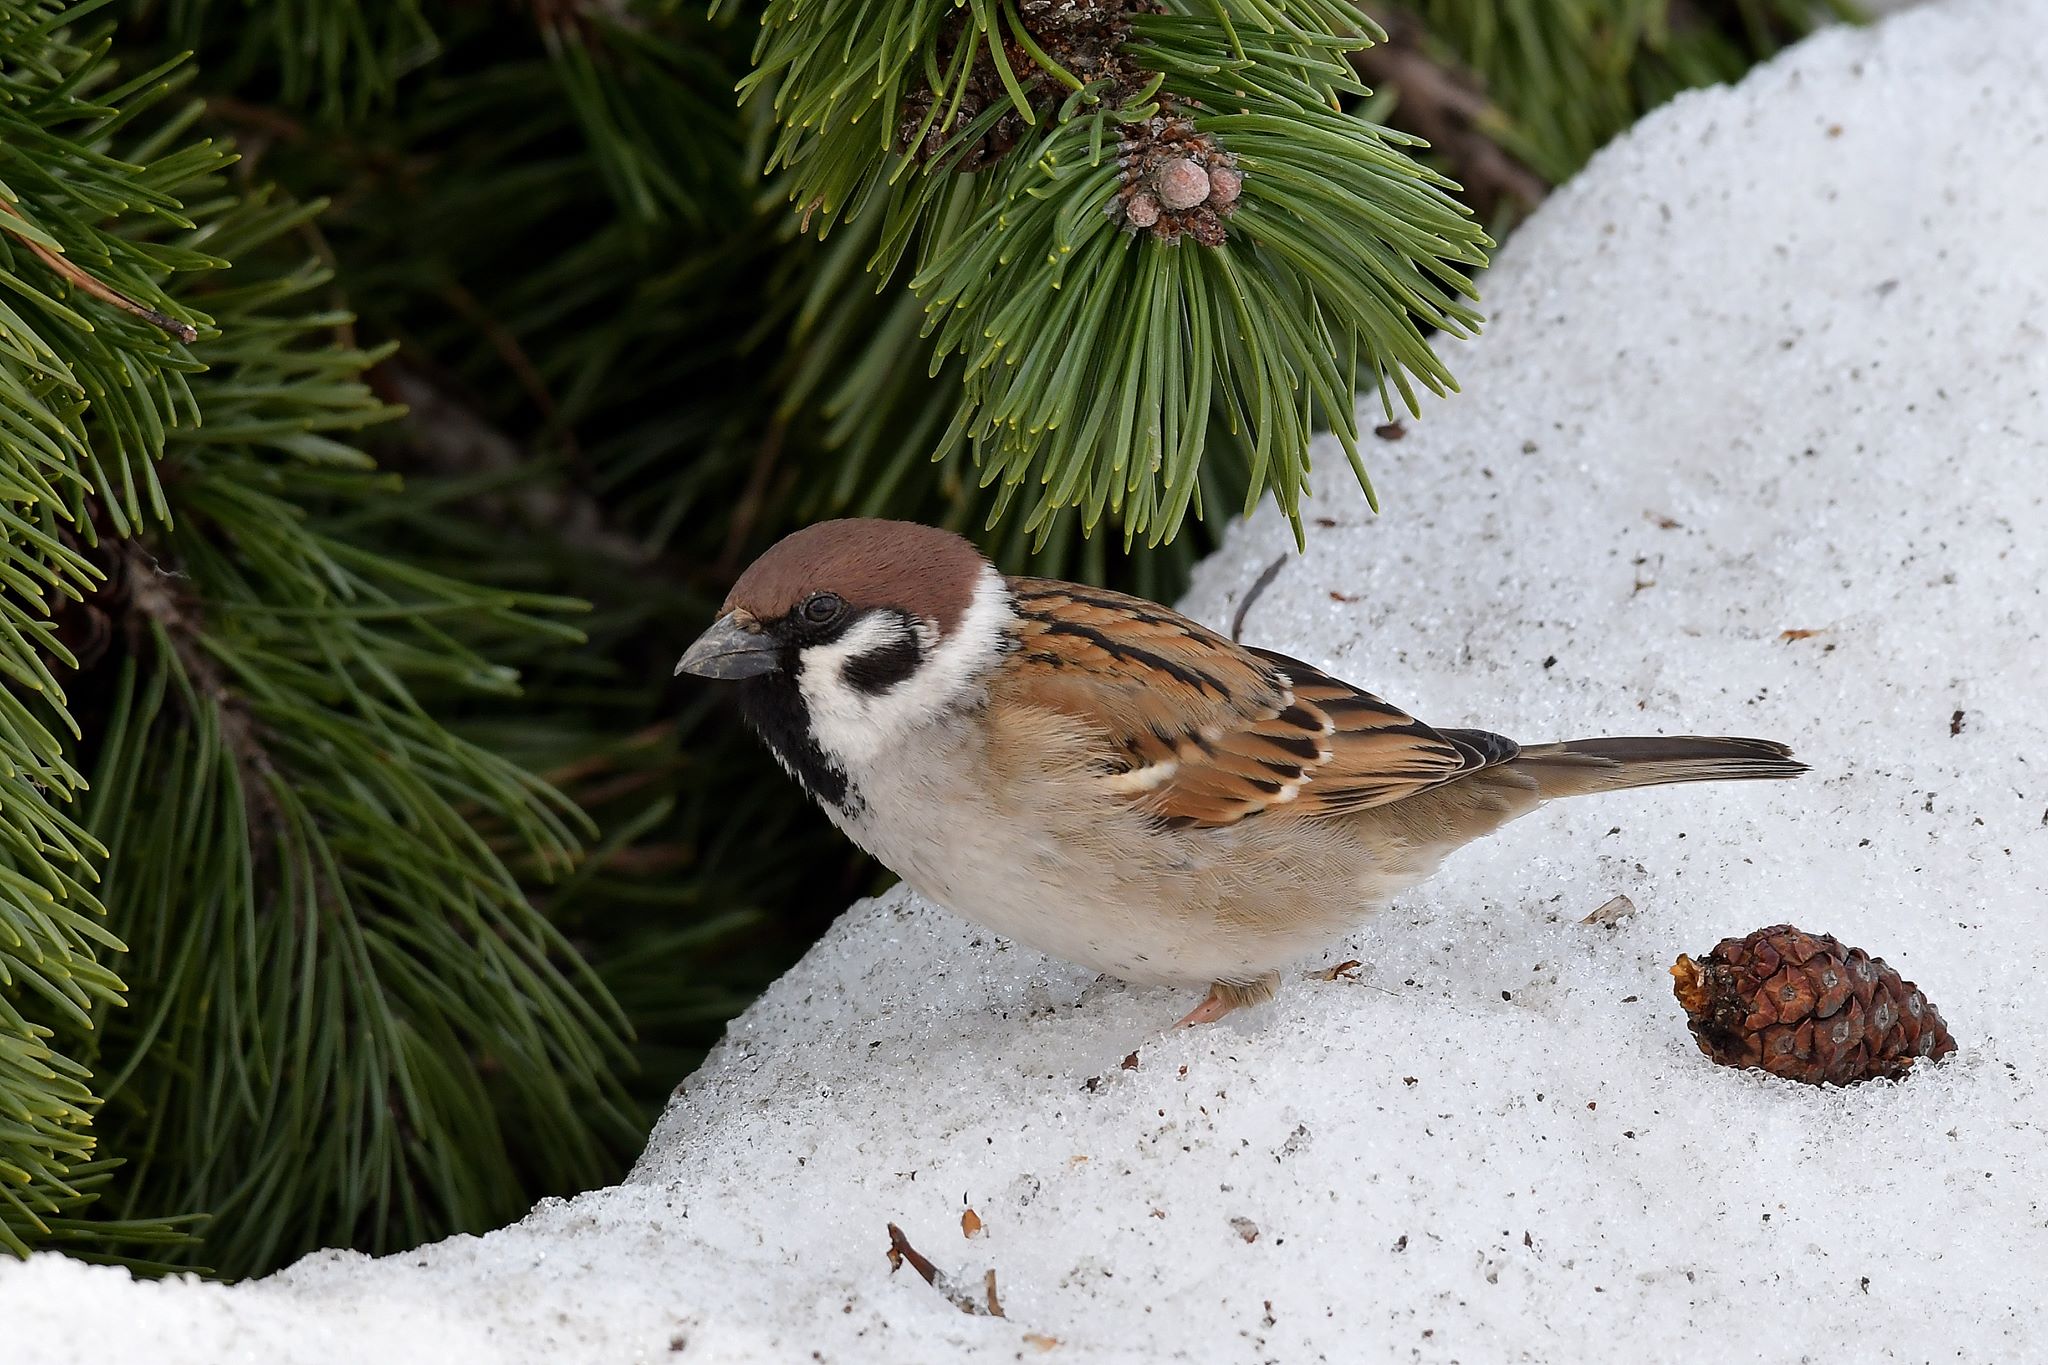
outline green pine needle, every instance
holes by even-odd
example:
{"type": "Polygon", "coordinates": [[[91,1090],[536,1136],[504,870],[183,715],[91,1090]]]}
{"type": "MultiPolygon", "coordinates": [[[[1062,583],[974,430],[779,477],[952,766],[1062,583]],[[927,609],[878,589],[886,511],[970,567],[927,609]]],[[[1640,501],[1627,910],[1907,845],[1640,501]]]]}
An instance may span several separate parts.
{"type": "Polygon", "coordinates": [[[0,927],[0,1224],[0,1246],[91,1244],[98,1253],[247,1273],[325,1243],[391,1247],[497,1224],[525,1207],[528,1187],[567,1188],[604,1178],[638,1126],[622,1085],[628,1026],[595,977],[528,898],[515,864],[559,873],[576,865],[588,821],[541,780],[436,717],[449,698],[515,692],[517,672],[481,651],[516,639],[573,645],[562,600],[461,582],[329,530],[404,495],[352,441],[396,413],[362,383],[380,353],[336,341],[350,319],[324,302],[331,273],[305,258],[298,237],[315,210],[222,178],[233,149],[182,137],[197,106],[168,104],[185,73],[164,68],[115,89],[104,45],[71,28],[94,6],[8,8],[0,32],[0,192],[15,210],[0,219],[0,397],[0,927]],[[106,295],[193,320],[200,337],[189,349],[106,295]],[[50,255],[107,288],[84,290],[50,255]],[[90,657],[94,685],[72,681],[90,657]]]}
{"type": "Polygon", "coordinates": [[[1128,58],[1158,77],[1122,108],[1078,95],[991,171],[964,177],[948,169],[1010,112],[1031,113],[1033,103],[1005,62],[995,63],[1010,99],[977,112],[928,166],[916,167],[890,145],[913,73],[960,69],[957,51],[940,51],[950,12],[961,44],[987,39],[1005,7],[977,4],[965,12],[924,4],[770,4],[749,90],[771,81],[782,130],[769,164],[788,168],[789,193],[822,232],[835,217],[880,212],[886,221],[870,267],[886,276],[914,242],[919,260],[910,285],[924,303],[935,358],[959,357],[960,400],[936,444],[942,460],[964,445],[992,496],[990,525],[1021,500],[1023,525],[1042,545],[1071,511],[1084,532],[1110,520],[1128,544],[1172,541],[1196,506],[1213,434],[1241,448],[1247,477],[1233,501],[1247,507],[1269,489],[1299,529],[1313,433],[1331,429],[1361,479],[1354,394],[1363,379],[1390,410],[1455,387],[1428,334],[1472,335],[1480,321],[1465,272],[1484,264],[1487,240],[1441,178],[1413,161],[1387,131],[1340,109],[1340,97],[1362,93],[1343,56],[1377,31],[1345,4],[1221,4],[1135,19],[1128,58]],[[1122,128],[1152,110],[1157,91],[1193,113],[1195,128],[1237,159],[1245,188],[1220,247],[1122,233],[1108,214],[1123,178],[1114,153],[1122,128]],[[856,81],[824,54],[855,52],[856,81]]]}

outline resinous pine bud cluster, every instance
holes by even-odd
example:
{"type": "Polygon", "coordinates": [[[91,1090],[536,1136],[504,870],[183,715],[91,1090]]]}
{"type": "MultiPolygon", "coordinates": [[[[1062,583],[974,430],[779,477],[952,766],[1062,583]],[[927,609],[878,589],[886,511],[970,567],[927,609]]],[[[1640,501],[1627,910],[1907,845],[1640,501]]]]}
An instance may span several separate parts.
{"type": "Polygon", "coordinates": [[[1221,245],[1226,235],[1223,220],[1235,212],[1244,180],[1234,158],[1184,118],[1156,117],[1135,126],[1119,146],[1119,163],[1123,172],[1123,183],[1107,209],[1130,232],[1148,231],[1158,239],[1172,243],[1184,234],[1207,246],[1221,245]]]}
{"type": "Polygon", "coordinates": [[[1720,1064],[1761,1069],[1793,1081],[1844,1085],[1875,1078],[1902,1076],[1917,1060],[1941,1058],[1957,1048],[1938,1012],[1916,987],[1883,962],[1828,935],[1811,935],[1786,924],[1724,940],[1698,962],[1683,954],[1672,968],[1674,991],[1700,1050],[1720,1064]]]}

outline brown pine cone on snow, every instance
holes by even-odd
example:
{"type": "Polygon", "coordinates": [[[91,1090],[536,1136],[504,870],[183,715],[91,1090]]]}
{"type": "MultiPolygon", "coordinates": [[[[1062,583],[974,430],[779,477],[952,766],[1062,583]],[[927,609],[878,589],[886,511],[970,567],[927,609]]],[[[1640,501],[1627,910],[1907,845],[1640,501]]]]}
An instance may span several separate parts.
{"type": "Polygon", "coordinates": [[[1721,1065],[1761,1068],[1785,1078],[1813,1084],[1848,1084],[1878,1077],[1900,1077],[1919,1059],[1939,1059],[1957,1048],[1937,1011],[1916,988],[1883,962],[1826,935],[1811,935],[1788,925],[1776,925],[1737,939],[1725,939],[1698,962],[1682,954],[1672,969],[1675,992],[1700,1050],[1721,1065]]]}

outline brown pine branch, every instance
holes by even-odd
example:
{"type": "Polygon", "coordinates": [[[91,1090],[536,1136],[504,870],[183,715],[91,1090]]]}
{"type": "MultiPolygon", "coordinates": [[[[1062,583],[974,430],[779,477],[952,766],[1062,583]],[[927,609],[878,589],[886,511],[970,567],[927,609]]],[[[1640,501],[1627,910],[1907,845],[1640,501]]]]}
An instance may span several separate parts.
{"type": "MultiPolygon", "coordinates": [[[[8,231],[51,270],[83,292],[147,322],[183,343],[190,344],[197,340],[197,331],[192,326],[145,305],[98,279],[60,254],[44,246],[12,223],[0,219],[0,228],[8,231]]],[[[23,224],[30,222],[22,212],[4,199],[0,199],[0,211],[23,224]]]]}
{"type": "MultiPolygon", "coordinates": [[[[429,471],[450,475],[512,475],[529,465],[529,455],[518,444],[412,366],[389,360],[369,372],[372,389],[387,401],[405,406],[409,411],[405,424],[409,445],[429,471]]],[[[550,527],[569,546],[611,561],[638,566],[648,566],[656,557],[646,544],[612,526],[606,510],[597,499],[572,488],[544,486],[529,479],[508,495],[483,495],[476,505],[493,520],[521,519],[529,526],[550,527]]]]}
{"type": "MultiPolygon", "coordinates": [[[[256,780],[244,783],[253,815],[272,810],[268,784],[278,773],[247,705],[219,664],[200,642],[199,607],[180,583],[182,575],[166,567],[137,540],[126,540],[114,551],[118,578],[130,611],[131,639],[139,646],[141,627],[151,624],[159,627],[198,698],[217,707],[221,737],[246,775],[256,780]]],[[[262,827],[252,820],[251,829],[262,827]]]]}
{"type": "Polygon", "coordinates": [[[1390,123],[1425,139],[1448,164],[1448,174],[1463,187],[1463,197],[1482,223],[1491,222],[1505,202],[1524,214],[1546,198],[1551,186],[1546,180],[1510,154],[1483,130],[1501,116],[1486,96],[1478,76],[1443,55],[1418,17],[1407,11],[1376,7],[1368,12],[1387,34],[1387,41],[1351,54],[1361,78],[1374,88],[1391,87],[1397,99],[1390,123]]]}

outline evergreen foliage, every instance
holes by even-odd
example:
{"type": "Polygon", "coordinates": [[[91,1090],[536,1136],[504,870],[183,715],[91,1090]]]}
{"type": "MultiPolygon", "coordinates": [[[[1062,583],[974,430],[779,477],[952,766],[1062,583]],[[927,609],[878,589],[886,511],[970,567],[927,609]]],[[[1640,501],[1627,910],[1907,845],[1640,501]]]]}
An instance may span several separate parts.
{"type": "Polygon", "coordinates": [[[1312,430],[1327,427],[1364,478],[1353,393],[1370,388],[1388,415],[1451,381],[1428,338],[1478,326],[1469,276],[1487,242],[1457,187],[1515,168],[1486,222],[1497,227],[1647,106],[1685,84],[1731,76],[1808,22],[1793,0],[1422,1],[1365,15],[1336,0],[773,0],[714,16],[677,0],[0,0],[0,1243],[252,1274],[321,1244],[387,1249],[512,1218],[534,1197],[616,1177],[654,1109],[715,1031],[870,876],[740,736],[716,697],[669,683],[674,656],[749,556],[795,523],[845,513],[920,517],[977,533],[1004,564],[1171,595],[1212,519],[1269,490],[1299,515],[1312,430]]]}
{"type": "Polygon", "coordinates": [[[228,149],[186,131],[200,111],[164,66],[117,85],[101,38],[50,24],[60,10],[13,14],[7,91],[4,261],[8,471],[7,705],[9,989],[5,1019],[19,1039],[5,1109],[37,1125],[1,1226],[17,1250],[79,1206],[67,1164],[96,1150],[128,1163],[98,1202],[142,1232],[152,1214],[206,1212],[208,1259],[238,1271],[321,1242],[386,1244],[504,1219],[523,1208],[519,1162],[532,1161],[550,1184],[596,1180],[633,1124],[615,1078],[625,1025],[477,827],[480,814],[503,824],[506,846],[561,866],[572,859],[580,813],[523,769],[448,730],[432,709],[446,695],[513,690],[514,673],[490,658],[509,636],[578,637],[557,618],[574,604],[458,582],[364,545],[347,524],[397,493],[347,437],[394,414],[360,380],[378,355],[334,338],[348,317],[318,303],[329,274],[290,242],[314,210],[224,180],[228,149]],[[41,247],[142,305],[188,316],[194,340],[116,308],[88,311],[41,247]]]}
{"type": "Polygon", "coordinates": [[[1443,49],[1469,70],[1497,105],[1488,130],[1542,177],[1554,183],[1568,177],[1608,140],[1628,127],[1642,112],[1686,88],[1737,79],[1754,61],[1809,30],[1822,8],[1843,20],[1856,14],[1845,0],[1726,0],[1710,5],[1676,4],[1668,0],[1553,0],[1549,3],[1474,3],[1470,0],[1415,0],[1411,7],[1443,49]]]}
{"type": "Polygon", "coordinates": [[[1269,485],[1298,526],[1311,430],[1327,424],[1359,467],[1353,388],[1360,370],[1412,402],[1412,381],[1441,392],[1452,382],[1423,335],[1426,327],[1465,333],[1478,323],[1460,267],[1482,265],[1485,240],[1439,178],[1406,157],[1385,130],[1341,109],[1339,95],[1364,95],[1345,55],[1371,42],[1371,22],[1342,2],[1238,0],[1125,13],[1119,4],[1008,1],[811,4],[770,3],[747,90],[770,88],[779,128],[768,168],[787,168],[787,193],[821,233],[840,217],[874,212],[886,220],[870,268],[886,276],[915,242],[913,278],[938,355],[965,361],[958,412],[939,441],[943,451],[965,438],[998,518],[1019,489],[1033,490],[1026,526],[1045,527],[1061,508],[1080,508],[1085,530],[1108,515],[1152,546],[1173,537],[1194,502],[1213,412],[1251,456],[1242,496],[1247,505],[1269,485]],[[1227,201],[1210,210],[1208,190],[1194,189],[1203,221],[1161,219],[1156,196],[1141,223],[1118,196],[1149,155],[1163,164],[1225,165],[1235,179],[1227,201]],[[1001,94],[975,90],[984,68],[998,76],[1001,94]]]}

